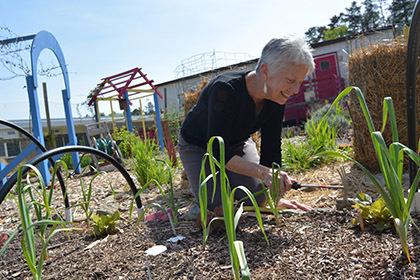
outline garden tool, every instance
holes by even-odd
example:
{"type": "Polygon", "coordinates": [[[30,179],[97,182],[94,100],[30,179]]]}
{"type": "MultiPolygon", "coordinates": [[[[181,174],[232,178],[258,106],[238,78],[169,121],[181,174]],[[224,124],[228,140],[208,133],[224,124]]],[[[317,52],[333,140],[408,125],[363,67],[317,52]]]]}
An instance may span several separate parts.
{"type": "Polygon", "coordinates": [[[302,188],[313,188],[330,189],[344,189],[343,186],[337,185],[328,185],[310,184],[302,184],[295,181],[295,182],[292,183],[292,189],[296,189],[295,190],[302,188]]]}

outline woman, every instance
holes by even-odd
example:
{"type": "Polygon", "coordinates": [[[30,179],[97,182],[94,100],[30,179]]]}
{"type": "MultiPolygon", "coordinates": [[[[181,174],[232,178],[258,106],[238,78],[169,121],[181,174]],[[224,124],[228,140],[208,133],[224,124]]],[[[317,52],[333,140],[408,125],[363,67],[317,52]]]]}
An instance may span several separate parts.
{"type": "MultiPolygon", "coordinates": [[[[201,93],[197,104],[188,114],[182,126],[180,135],[179,146],[180,157],[187,175],[190,186],[198,202],[199,178],[202,157],[205,153],[208,140],[213,136],[222,136],[225,143],[225,157],[227,173],[231,186],[243,185],[256,194],[256,198],[259,204],[263,205],[266,199],[262,191],[265,185],[270,188],[272,184],[272,163],[281,164],[281,131],[285,105],[289,97],[298,93],[301,84],[306,76],[314,71],[314,64],[310,49],[303,40],[291,37],[284,37],[277,39],[273,39],[264,47],[260,58],[254,71],[246,72],[235,72],[223,74],[211,80],[201,93]],[[261,132],[261,155],[258,155],[256,147],[250,136],[258,130],[261,132]]],[[[213,203],[209,195],[208,209],[213,210],[221,205],[220,188],[217,184],[215,197],[213,203]]],[[[279,191],[283,193],[291,189],[292,179],[284,172],[280,172],[284,187],[279,191]]],[[[310,208],[296,202],[282,200],[281,202],[285,207],[309,210],[310,208]]],[[[213,181],[207,183],[208,193],[212,193],[213,181]]],[[[241,199],[246,195],[238,190],[236,199],[241,199]]],[[[218,160],[218,144],[214,145],[215,156],[218,160]]]]}

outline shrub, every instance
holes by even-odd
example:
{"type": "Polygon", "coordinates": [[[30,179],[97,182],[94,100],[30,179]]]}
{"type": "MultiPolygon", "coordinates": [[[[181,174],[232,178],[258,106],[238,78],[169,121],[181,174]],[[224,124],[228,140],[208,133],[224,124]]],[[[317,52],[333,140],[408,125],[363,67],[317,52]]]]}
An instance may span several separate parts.
{"type": "MultiPolygon", "coordinates": [[[[170,176],[164,165],[157,160],[158,158],[163,156],[159,149],[158,145],[154,141],[149,139],[145,139],[144,141],[137,141],[132,148],[132,152],[134,157],[134,168],[137,179],[141,185],[145,185],[148,181],[154,180],[161,184],[168,184],[170,181],[170,176]]],[[[169,167],[170,165],[169,161],[166,157],[164,161],[168,161],[169,167]]]]}
{"type": "MultiPolygon", "coordinates": [[[[331,109],[331,113],[326,118],[329,127],[333,127],[338,137],[343,137],[347,131],[351,128],[351,119],[349,114],[347,110],[346,110],[341,106],[335,106],[331,109]]],[[[318,124],[326,113],[332,105],[328,103],[318,109],[311,112],[310,115],[310,122],[307,122],[305,126],[305,132],[307,128],[307,125],[311,122],[318,124]]]]}
{"type": "MultiPolygon", "coordinates": [[[[310,118],[305,125],[305,141],[299,138],[291,139],[286,139],[283,141],[282,152],[282,162],[285,169],[294,170],[306,170],[322,163],[325,163],[337,157],[324,154],[325,155],[320,154],[328,150],[337,150],[337,133],[334,125],[329,125],[328,120],[333,120],[333,117],[328,118],[319,118],[316,112],[316,116],[310,118]]],[[[335,111],[338,112],[339,108],[335,111]]]]}
{"type": "Polygon", "coordinates": [[[135,144],[141,142],[141,139],[133,133],[129,132],[125,127],[123,127],[119,129],[118,128],[113,132],[112,137],[116,142],[124,158],[129,158],[133,157],[133,148],[135,144]]]}
{"type": "MultiPolygon", "coordinates": [[[[87,154],[85,154],[79,157],[81,169],[92,164],[93,161],[91,155],[87,154]]],[[[65,153],[61,158],[61,160],[65,163],[67,167],[73,169],[72,154],[70,153],[65,153]]]]}

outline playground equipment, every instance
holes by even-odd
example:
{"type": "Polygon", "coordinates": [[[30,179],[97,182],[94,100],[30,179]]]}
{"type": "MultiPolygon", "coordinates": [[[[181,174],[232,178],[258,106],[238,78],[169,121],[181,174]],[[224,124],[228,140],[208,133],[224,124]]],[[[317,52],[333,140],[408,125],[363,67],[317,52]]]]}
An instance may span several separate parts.
{"type": "MultiPolygon", "coordinates": [[[[38,98],[38,82],[37,73],[39,56],[44,49],[48,49],[52,51],[58,60],[63,76],[65,87],[62,91],[62,95],[69,141],[69,145],[77,145],[77,141],[72,114],[70,102],[70,86],[67,68],[63,53],[57,41],[53,35],[46,31],[42,31],[34,35],[24,36],[0,41],[0,45],[4,45],[24,41],[32,40],[30,51],[31,63],[31,74],[26,77],[27,88],[29,99],[31,116],[33,131],[33,135],[43,147],[45,144],[44,137],[42,128],[40,110],[38,98]]],[[[7,166],[3,166],[0,170],[0,181],[4,181],[8,173],[10,172],[22,161],[34,151],[39,152],[35,144],[30,144],[11,162],[7,166]]],[[[48,161],[42,161],[38,167],[46,183],[50,182],[50,175],[48,169],[48,161]]],[[[79,161],[79,157],[77,153],[72,153],[73,166],[77,166],[75,172],[80,173],[79,161]]]]}
{"type": "MultiPolygon", "coordinates": [[[[127,129],[131,132],[133,131],[132,118],[130,107],[132,105],[131,101],[139,100],[140,104],[140,112],[142,112],[142,108],[141,99],[148,96],[153,95],[154,105],[156,117],[156,125],[158,136],[159,145],[162,151],[164,150],[163,132],[161,122],[160,110],[158,101],[158,97],[163,98],[154,85],[152,80],[148,79],[146,74],[141,71],[141,68],[136,67],[127,71],[107,77],[101,79],[101,82],[97,84],[96,88],[92,90],[88,97],[89,99],[88,105],[90,106],[94,105],[96,122],[100,123],[99,101],[106,101],[110,102],[112,122],[115,128],[115,121],[113,107],[113,101],[118,101],[120,108],[124,110],[127,129]],[[139,83],[131,83],[134,81],[140,79],[139,83]],[[118,93],[112,95],[114,92],[118,93]]],[[[146,135],[146,126],[143,116],[143,134],[146,135]]]]}

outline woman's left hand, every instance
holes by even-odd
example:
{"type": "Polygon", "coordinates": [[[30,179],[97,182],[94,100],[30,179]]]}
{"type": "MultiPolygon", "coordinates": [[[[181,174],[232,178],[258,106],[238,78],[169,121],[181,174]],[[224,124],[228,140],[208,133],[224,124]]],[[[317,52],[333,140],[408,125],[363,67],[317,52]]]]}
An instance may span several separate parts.
{"type": "Polygon", "coordinates": [[[279,207],[281,208],[294,209],[300,209],[306,211],[311,211],[312,209],[313,208],[309,206],[301,203],[297,201],[293,200],[280,199],[279,203],[279,207]]]}

